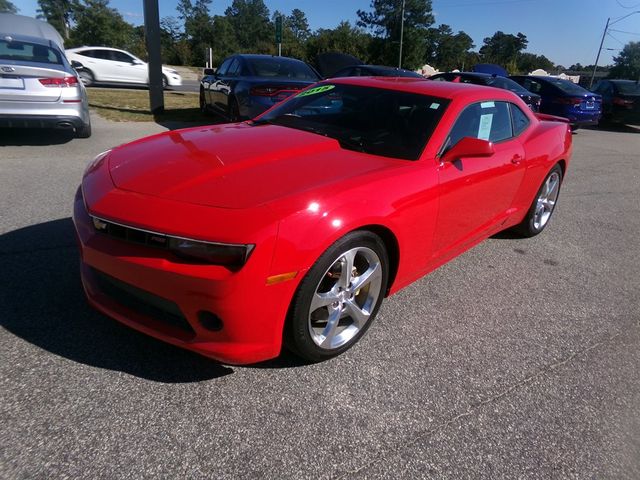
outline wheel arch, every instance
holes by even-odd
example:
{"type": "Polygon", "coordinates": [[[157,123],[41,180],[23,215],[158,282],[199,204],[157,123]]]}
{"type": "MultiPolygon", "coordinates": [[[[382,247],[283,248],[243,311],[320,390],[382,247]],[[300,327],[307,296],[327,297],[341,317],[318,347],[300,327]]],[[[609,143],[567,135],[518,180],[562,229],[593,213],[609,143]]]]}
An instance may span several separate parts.
{"type": "Polygon", "coordinates": [[[385,296],[388,296],[390,290],[396,278],[398,270],[400,258],[400,253],[399,244],[396,236],[388,227],[378,224],[370,224],[351,230],[349,233],[356,231],[368,231],[378,236],[382,241],[385,246],[389,261],[389,274],[385,296]]]}

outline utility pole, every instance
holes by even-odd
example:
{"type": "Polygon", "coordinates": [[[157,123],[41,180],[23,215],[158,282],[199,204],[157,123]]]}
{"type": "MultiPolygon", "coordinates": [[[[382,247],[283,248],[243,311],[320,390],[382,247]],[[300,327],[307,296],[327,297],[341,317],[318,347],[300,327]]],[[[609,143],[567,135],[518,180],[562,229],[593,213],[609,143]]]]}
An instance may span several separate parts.
{"type": "Polygon", "coordinates": [[[402,0],[401,19],[400,45],[399,52],[399,61],[398,68],[402,68],[402,64],[403,42],[403,33],[404,27],[405,5],[405,0],[402,0]]]}
{"type": "Polygon", "coordinates": [[[596,73],[598,63],[600,54],[602,49],[605,37],[609,26],[610,18],[610,16],[607,20],[605,28],[602,37],[598,52],[596,59],[592,76],[589,85],[589,89],[591,89],[593,85],[594,80],[596,73]]]}
{"type": "Polygon", "coordinates": [[[144,14],[146,46],[148,54],[148,67],[149,87],[150,109],[152,114],[158,114],[164,112],[163,82],[162,65],[160,42],[160,28],[158,0],[144,0],[144,14]]]}
{"type": "Polygon", "coordinates": [[[640,13],[640,10],[629,13],[617,19],[610,23],[610,18],[608,18],[603,34],[598,52],[596,59],[592,76],[589,85],[589,89],[591,89],[593,84],[598,64],[599,59],[603,45],[605,37],[607,33],[609,26],[610,26],[630,16],[635,14],[640,13]]]}

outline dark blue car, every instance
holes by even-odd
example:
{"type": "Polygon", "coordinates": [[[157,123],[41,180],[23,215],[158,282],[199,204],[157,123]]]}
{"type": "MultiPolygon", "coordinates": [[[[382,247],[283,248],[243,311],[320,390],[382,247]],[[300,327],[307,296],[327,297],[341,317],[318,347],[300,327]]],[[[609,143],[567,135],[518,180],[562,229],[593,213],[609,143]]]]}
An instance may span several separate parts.
{"type": "Polygon", "coordinates": [[[541,96],[540,112],[567,118],[574,130],[581,126],[597,124],[602,114],[602,96],[591,92],[568,80],[553,77],[531,76],[511,76],[510,78],[528,90],[541,96]]]}
{"type": "Polygon", "coordinates": [[[254,117],[296,92],[320,80],[318,73],[311,67],[302,61],[291,58],[267,55],[237,54],[225,59],[217,70],[205,69],[200,86],[200,108],[204,111],[213,111],[232,121],[237,121],[254,117]]]}

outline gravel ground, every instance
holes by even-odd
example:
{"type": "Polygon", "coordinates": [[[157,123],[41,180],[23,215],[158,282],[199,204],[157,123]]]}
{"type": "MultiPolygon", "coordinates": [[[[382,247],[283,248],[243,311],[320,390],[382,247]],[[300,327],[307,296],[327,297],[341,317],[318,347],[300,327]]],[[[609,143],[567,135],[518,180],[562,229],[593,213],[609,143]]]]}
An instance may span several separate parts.
{"type": "Polygon", "coordinates": [[[0,132],[0,395],[0,478],[8,478],[308,478],[513,478],[640,479],[640,135],[636,129],[581,130],[574,136],[575,154],[555,215],[544,234],[532,239],[492,238],[387,300],[366,337],[345,355],[319,365],[304,366],[289,356],[251,367],[227,367],[145,337],[91,310],[83,299],[70,214],[73,195],[86,163],[98,153],[116,144],[165,129],[157,124],[110,123],[94,117],[94,136],[87,140],[62,141],[53,136],[0,132]]]}

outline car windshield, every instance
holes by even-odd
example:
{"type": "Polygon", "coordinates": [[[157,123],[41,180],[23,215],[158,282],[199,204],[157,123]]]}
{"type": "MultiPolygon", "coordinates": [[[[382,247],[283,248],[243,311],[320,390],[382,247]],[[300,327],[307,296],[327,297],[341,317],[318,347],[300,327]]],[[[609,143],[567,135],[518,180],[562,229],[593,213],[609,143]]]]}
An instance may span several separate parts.
{"type": "Polygon", "coordinates": [[[304,91],[284,102],[255,121],[256,124],[268,123],[306,131],[336,139],[343,148],[376,155],[411,160],[417,160],[449,104],[449,100],[441,98],[400,91],[341,84],[321,84],[304,91]]]}
{"type": "Polygon", "coordinates": [[[565,93],[572,95],[580,95],[589,94],[589,91],[570,81],[562,79],[554,78],[549,78],[545,80],[553,85],[557,87],[565,93]]]}
{"type": "Polygon", "coordinates": [[[640,94],[640,82],[635,82],[629,81],[631,82],[617,82],[616,85],[618,89],[621,94],[633,95],[633,94],[637,95],[640,94]]]}
{"type": "Polygon", "coordinates": [[[313,70],[309,66],[302,62],[285,59],[281,57],[265,57],[263,58],[247,58],[247,61],[255,73],[256,76],[265,77],[289,78],[298,80],[317,81],[319,78],[313,70]]]}
{"type": "Polygon", "coordinates": [[[41,63],[46,63],[60,65],[62,64],[62,58],[60,52],[46,46],[27,42],[15,41],[17,40],[8,41],[5,39],[0,39],[0,60],[5,60],[41,63]]]}

